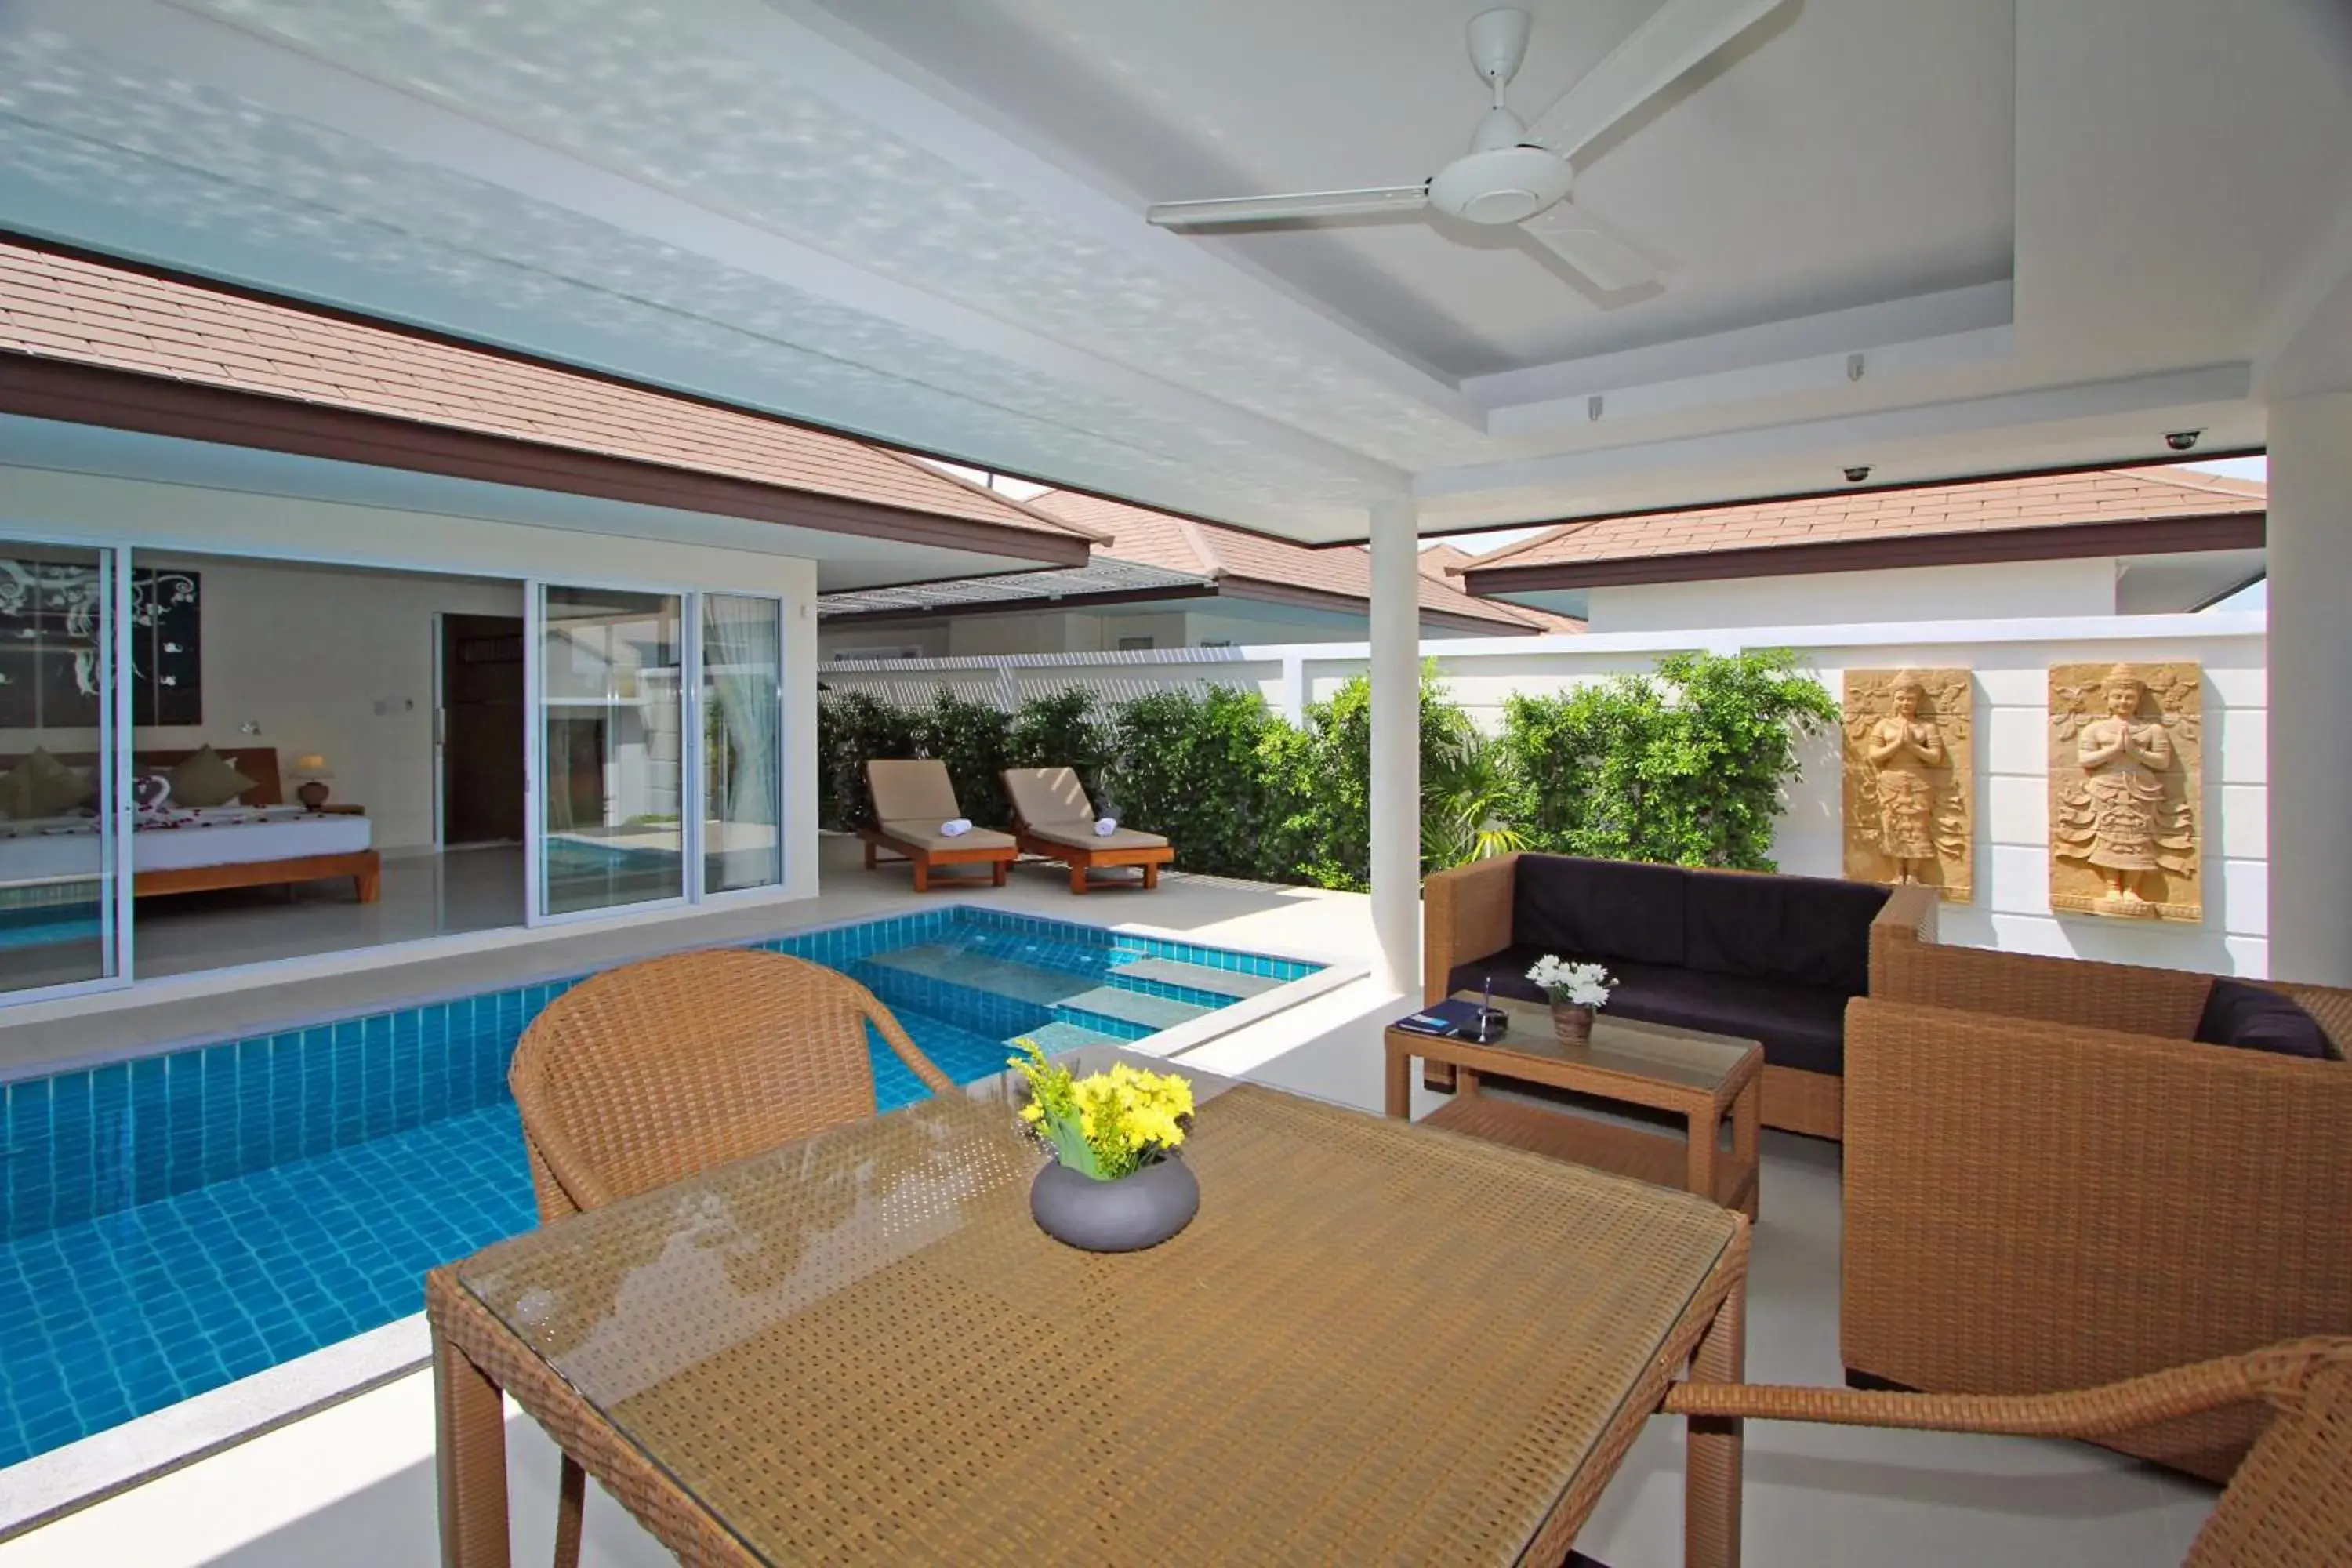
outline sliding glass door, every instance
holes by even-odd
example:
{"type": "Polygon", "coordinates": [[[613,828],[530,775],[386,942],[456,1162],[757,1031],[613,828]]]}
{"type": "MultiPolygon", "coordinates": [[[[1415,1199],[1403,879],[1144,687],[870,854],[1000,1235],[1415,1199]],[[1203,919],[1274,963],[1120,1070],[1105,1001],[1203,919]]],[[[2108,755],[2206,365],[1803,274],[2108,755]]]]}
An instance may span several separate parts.
{"type": "Polygon", "coordinates": [[[128,810],[117,752],[127,709],[129,682],[117,680],[125,652],[122,563],[115,549],[0,542],[0,992],[18,995],[56,989],[91,989],[121,983],[125,967],[120,942],[129,879],[121,844],[128,810]]]}
{"type": "Polygon", "coordinates": [[[777,600],[710,593],[701,596],[700,637],[703,828],[703,891],[715,893],[772,886],[782,881],[781,778],[782,616],[777,600]]]}
{"type": "Polygon", "coordinates": [[[535,594],[531,649],[541,705],[533,773],[540,810],[531,840],[536,912],[544,919],[686,898],[688,891],[684,807],[691,797],[688,786],[685,600],[681,595],[545,584],[535,594]]]}

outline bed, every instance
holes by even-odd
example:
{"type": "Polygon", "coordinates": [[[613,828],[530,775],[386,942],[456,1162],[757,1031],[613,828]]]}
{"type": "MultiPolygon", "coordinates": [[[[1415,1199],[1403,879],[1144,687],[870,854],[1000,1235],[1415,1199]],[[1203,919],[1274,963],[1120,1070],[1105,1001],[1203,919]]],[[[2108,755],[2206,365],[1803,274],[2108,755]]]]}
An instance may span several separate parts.
{"type": "MultiPolygon", "coordinates": [[[[285,802],[274,748],[218,748],[218,752],[256,784],[228,806],[140,812],[131,853],[135,897],[227,889],[351,878],[359,902],[376,902],[381,891],[381,864],[368,817],[358,814],[320,815],[285,802]]],[[[79,815],[0,822],[0,887],[20,889],[88,879],[97,858],[89,842],[100,830],[95,816],[79,815]]],[[[194,753],[160,749],[133,753],[134,773],[165,771],[194,753]]],[[[93,757],[60,757],[71,766],[89,767],[93,757]]],[[[19,758],[0,756],[0,773],[14,767],[19,758]]]]}

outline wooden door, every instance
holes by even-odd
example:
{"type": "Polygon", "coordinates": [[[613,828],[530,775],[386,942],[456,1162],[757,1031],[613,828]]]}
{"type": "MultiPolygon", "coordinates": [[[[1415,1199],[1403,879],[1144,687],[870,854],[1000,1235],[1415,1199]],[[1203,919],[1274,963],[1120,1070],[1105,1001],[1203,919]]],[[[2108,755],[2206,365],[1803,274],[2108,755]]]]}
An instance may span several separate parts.
{"type": "Polygon", "coordinates": [[[445,845],[520,841],[525,831],[525,742],[524,624],[521,617],[452,614],[442,616],[442,833],[445,845]]]}

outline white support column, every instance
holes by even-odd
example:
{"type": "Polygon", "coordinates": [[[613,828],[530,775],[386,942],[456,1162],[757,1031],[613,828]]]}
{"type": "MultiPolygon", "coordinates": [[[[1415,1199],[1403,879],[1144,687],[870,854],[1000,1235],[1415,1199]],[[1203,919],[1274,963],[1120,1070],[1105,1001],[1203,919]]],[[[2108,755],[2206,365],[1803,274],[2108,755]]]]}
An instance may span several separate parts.
{"type": "Polygon", "coordinates": [[[1421,925],[1420,905],[1418,539],[1416,509],[1409,500],[1375,505],[1370,517],[1371,574],[1370,678],[1371,700],[1370,816],[1370,895],[1378,952],[1375,975],[1390,987],[1419,997],[1421,925]]]}
{"type": "Polygon", "coordinates": [[[2344,607],[2352,592],[2352,394],[2276,402],[2268,408],[2268,804],[2269,973],[2284,980],[2352,985],[2352,832],[2346,827],[2348,791],[2352,791],[2352,725],[2344,721],[2346,692],[2352,688],[2352,619],[2344,607]]]}

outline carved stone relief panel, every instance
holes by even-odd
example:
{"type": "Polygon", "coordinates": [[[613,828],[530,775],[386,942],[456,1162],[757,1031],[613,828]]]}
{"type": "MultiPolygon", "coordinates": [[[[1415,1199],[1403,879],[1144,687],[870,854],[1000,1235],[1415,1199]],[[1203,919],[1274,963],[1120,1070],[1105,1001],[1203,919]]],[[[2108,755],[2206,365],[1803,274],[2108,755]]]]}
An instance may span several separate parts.
{"type": "Polygon", "coordinates": [[[2194,662],[2056,665],[2049,670],[2051,900],[2054,910],[2113,917],[2200,922],[2203,917],[2201,888],[2201,675],[2194,662]]]}
{"type": "Polygon", "coordinates": [[[1973,899],[1973,689],[1969,672],[1962,668],[1848,669],[1843,676],[1844,787],[1844,871],[1849,879],[1885,883],[1921,883],[1937,887],[1945,902],[1968,903],[1973,899]]]}

